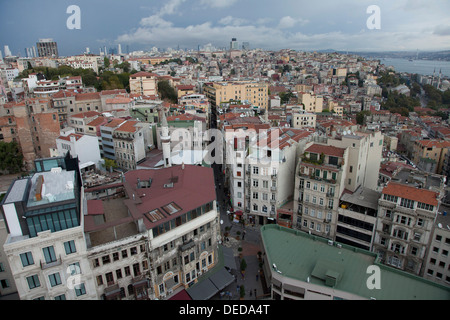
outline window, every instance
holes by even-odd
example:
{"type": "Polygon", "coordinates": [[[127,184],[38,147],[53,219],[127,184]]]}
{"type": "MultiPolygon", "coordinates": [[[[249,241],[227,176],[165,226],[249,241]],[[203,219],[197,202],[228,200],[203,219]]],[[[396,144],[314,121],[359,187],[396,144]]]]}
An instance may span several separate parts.
{"type": "Polygon", "coordinates": [[[77,286],[75,286],[75,292],[77,297],[82,295],[86,294],[86,291],[84,283],[82,283],[77,286]]]}
{"type": "Polygon", "coordinates": [[[43,248],[43,252],[45,261],[47,263],[51,263],[57,261],[55,253],[53,246],[48,246],[50,247],[43,248]]]}
{"type": "Polygon", "coordinates": [[[103,277],[100,275],[96,277],[97,283],[98,286],[103,285],[103,277]]]}
{"type": "Polygon", "coordinates": [[[103,264],[107,264],[111,262],[110,257],[109,255],[106,255],[102,257],[102,262],[103,264]]]}
{"type": "Polygon", "coordinates": [[[8,279],[3,279],[1,280],[0,281],[0,285],[2,289],[5,289],[10,287],[8,279]]]}
{"type": "Polygon", "coordinates": [[[113,261],[115,261],[119,260],[119,253],[118,252],[114,252],[113,255],[113,261]]]}
{"type": "Polygon", "coordinates": [[[127,258],[127,254],[128,256],[127,251],[127,250],[122,250],[122,258],[127,258]]]}
{"type": "Polygon", "coordinates": [[[66,298],[65,294],[60,294],[62,295],[55,296],[54,299],[55,300],[66,300],[66,298]]]}
{"type": "Polygon", "coordinates": [[[414,201],[407,199],[401,198],[400,206],[412,209],[414,208],[414,201]]]}
{"type": "Polygon", "coordinates": [[[29,289],[34,289],[32,288],[40,287],[40,283],[39,280],[38,275],[33,275],[26,278],[28,283],[29,289]]]}
{"type": "Polygon", "coordinates": [[[35,264],[33,259],[32,254],[31,252],[25,252],[27,253],[20,254],[20,256],[22,263],[23,267],[24,267],[35,264]]]}
{"type": "Polygon", "coordinates": [[[76,251],[75,243],[72,239],[71,241],[65,242],[64,243],[65,251],[67,255],[72,254],[70,253],[75,253],[76,251]]]}
{"type": "Polygon", "coordinates": [[[50,283],[51,287],[57,286],[57,285],[61,284],[61,280],[60,275],[59,273],[53,273],[55,274],[51,274],[48,276],[49,278],[50,283]]]}
{"type": "Polygon", "coordinates": [[[131,275],[130,268],[131,267],[127,266],[124,268],[125,276],[130,276],[131,275]]]}

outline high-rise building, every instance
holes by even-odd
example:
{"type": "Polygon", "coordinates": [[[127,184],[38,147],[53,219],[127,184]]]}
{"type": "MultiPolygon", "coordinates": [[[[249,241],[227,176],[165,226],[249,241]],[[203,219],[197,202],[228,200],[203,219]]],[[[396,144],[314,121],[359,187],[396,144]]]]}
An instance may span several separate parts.
{"type": "Polygon", "coordinates": [[[48,38],[50,39],[39,39],[39,43],[38,41],[36,45],[37,46],[38,54],[39,57],[58,57],[58,52],[57,43],[52,39],[48,38]]]}
{"type": "Polygon", "coordinates": [[[230,43],[230,50],[238,50],[238,43],[236,39],[237,38],[232,38],[231,42],[230,43]]]}
{"type": "Polygon", "coordinates": [[[4,47],[4,51],[5,57],[11,56],[12,55],[8,45],[5,45],[4,47]]]}

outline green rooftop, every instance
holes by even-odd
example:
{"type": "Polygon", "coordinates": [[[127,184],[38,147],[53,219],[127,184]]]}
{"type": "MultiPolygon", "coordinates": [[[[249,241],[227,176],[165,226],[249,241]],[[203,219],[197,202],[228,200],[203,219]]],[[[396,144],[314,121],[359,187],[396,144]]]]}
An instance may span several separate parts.
{"type": "Polygon", "coordinates": [[[446,287],[391,267],[379,263],[376,253],[343,244],[331,243],[327,239],[311,235],[304,232],[275,225],[266,225],[261,228],[261,234],[269,264],[275,264],[278,270],[286,277],[306,282],[309,277],[310,283],[350,293],[369,299],[374,298],[378,300],[450,300],[450,287],[446,287]],[[370,290],[365,283],[372,273],[367,273],[367,268],[372,265],[380,267],[381,288],[370,290]]]}

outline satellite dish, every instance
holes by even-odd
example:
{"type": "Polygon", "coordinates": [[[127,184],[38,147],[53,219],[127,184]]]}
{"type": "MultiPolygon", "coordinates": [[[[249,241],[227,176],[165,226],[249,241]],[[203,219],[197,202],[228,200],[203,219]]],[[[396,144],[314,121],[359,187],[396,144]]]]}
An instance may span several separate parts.
{"type": "Polygon", "coordinates": [[[442,228],[442,224],[440,223],[438,223],[438,227],[441,228],[442,228]]]}

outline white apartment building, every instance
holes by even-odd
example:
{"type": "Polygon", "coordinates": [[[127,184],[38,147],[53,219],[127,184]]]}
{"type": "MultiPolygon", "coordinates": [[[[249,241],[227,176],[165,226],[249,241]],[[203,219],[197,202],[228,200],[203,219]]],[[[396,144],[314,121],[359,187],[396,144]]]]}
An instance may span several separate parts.
{"type": "MultiPolygon", "coordinates": [[[[59,167],[54,167],[51,171],[37,172],[34,176],[14,181],[2,203],[2,212],[6,222],[9,234],[3,247],[11,268],[19,296],[21,300],[41,300],[98,299],[86,257],[86,247],[83,230],[84,218],[83,191],[80,185],[77,171],[67,171],[59,167]]],[[[50,163],[57,163],[58,159],[50,159],[50,163]]]]}
{"type": "Polygon", "coordinates": [[[437,176],[427,176],[416,171],[403,170],[400,174],[397,174],[395,181],[391,180],[383,189],[378,204],[378,220],[373,247],[373,251],[379,254],[382,262],[402,270],[418,275],[423,276],[425,271],[426,259],[429,250],[433,250],[433,227],[442,194],[443,180],[437,176]]]}
{"type": "Polygon", "coordinates": [[[449,253],[450,249],[450,217],[447,211],[449,207],[441,206],[434,222],[433,230],[428,247],[429,248],[425,263],[424,272],[424,278],[428,279],[437,283],[450,286],[450,257],[449,253]]]}
{"type": "Polygon", "coordinates": [[[98,140],[97,137],[75,133],[74,129],[61,132],[61,136],[56,139],[56,144],[59,156],[65,156],[69,151],[72,157],[78,157],[79,161],[79,165],[81,170],[86,167],[94,165],[97,169],[99,165],[101,158],[98,140]]]}

